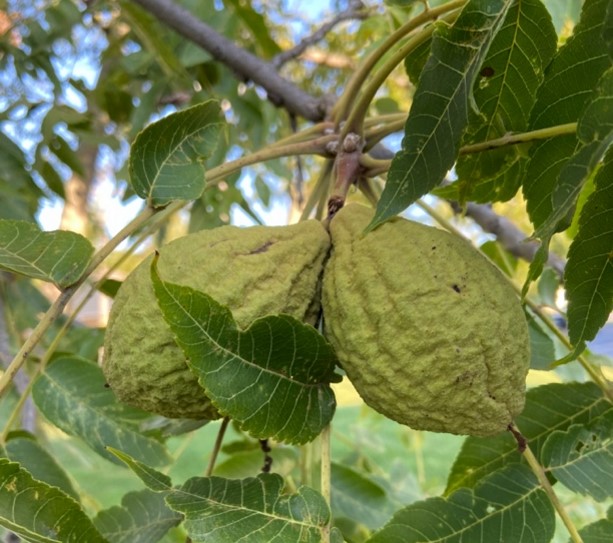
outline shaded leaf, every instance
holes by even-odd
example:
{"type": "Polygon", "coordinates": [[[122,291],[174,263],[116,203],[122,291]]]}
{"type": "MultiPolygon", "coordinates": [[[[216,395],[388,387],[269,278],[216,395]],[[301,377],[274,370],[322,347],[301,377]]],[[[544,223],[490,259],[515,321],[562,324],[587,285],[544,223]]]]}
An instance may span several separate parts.
{"type": "Polygon", "coordinates": [[[153,285],[159,305],[180,346],[184,352],[191,370],[196,374],[207,395],[222,415],[231,417],[253,436],[261,439],[270,437],[287,442],[303,443],[314,439],[332,419],[336,403],[329,381],[337,380],[334,373],[336,359],[333,349],[317,330],[288,315],[270,316],[256,319],[245,332],[239,329],[230,311],[207,295],[190,288],[162,281],[158,276],[154,259],[151,270],[153,285]]]}
{"type": "Polygon", "coordinates": [[[189,200],[197,198],[202,194],[205,186],[205,168],[204,163],[215,148],[222,121],[218,102],[208,101],[170,115],[150,125],[140,132],[132,145],[129,162],[130,181],[135,192],[152,207],[161,207],[175,200],[189,200]]]}
{"type": "Polygon", "coordinates": [[[12,462],[17,462],[37,480],[58,488],[79,502],[79,495],[75,490],[68,476],[52,455],[37,442],[34,436],[26,432],[14,432],[9,435],[5,444],[6,455],[12,462]]]}
{"type": "Polygon", "coordinates": [[[189,83],[189,75],[173,51],[172,47],[164,40],[164,34],[161,30],[158,22],[154,19],[152,15],[140,7],[131,2],[121,2],[121,14],[127,21],[131,29],[136,35],[143,45],[145,49],[152,53],[152,57],[158,62],[162,70],[168,78],[183,80],[184,83],[189,83]]]}
{"type": "MultiPolygon", "coordinates": [[[[511,132],[520,132],[526,130],[538,87],[543,79],[545,70],[556,50],[557,36],[548,11],[539,0],[525,0],[514,3],[508,11],[504,23],[494,38],[479,72],[473,91],[477,109],[470,112],[469,124],[463,139],[463,145],[495,139],[511,132]]],[[[456,166],[458,178],[460,200],[476,199],[472,192],[477,189],[477,201],[489,201],[506,200],[513,196],[520,184],[523,153],[521,146],[508,146],[497,149],[460,156],[456,166]]]]}
{"type": "MultiPolygon", "coordinates": [[[[545,128],[572,122],[577,122],[585,106],[592,97],[598,81],[605,70],[611,66],[602,37],[603,23],[608,0],[587,0],[584,4],[580,20],[574,30],[573,34],[560,49],[547,69],[544,82],[538,90],[537,99],[533,107],[530,129],[545,128]]],[[[531,219],[537,228],[550,216],[553,210],[552,194],[560,173],[570,158],[577,150],[577,138],[573,135],[565,135],[546,139],[534,145],[530,151],[530,160],[523,179],[523,190],[527,203],[527,209],[531,219]]]]}
{"type": "Polygon", "coordinates": [[[588,198],[581,212],[578,232],[570,247],[565,272],[566,297],[568,301],[568,315],[569,339],[578,351],[583,349],[586,341],[594,339],[597,333],[607,320],[613,306],[613,185],[610,181],[613,177],[613,148],[608,151],[594,181],[595,190],[588,198]]]}
{"type": "Polygon", "coordinates": [[[179,524],[182,519],[181,515],[169,509],[164,500],[164,495],[147,489],[131,492],[123,496],[121,507],[115,506],[100,512],[92,521],[101,534],[113,543],[154,543],[160,540],[169,529],[179,524]]]}
{"type": "Polygon", "coordinates": [[[115,457],[106,450],[107,445],[116,447],[147,463],[158,465],[168,463],[170,459],[163,445],[141,434],[138,426],[139,422],[149,416],[145,412],[118,403],[110,389],[105,387],[105,381],[101,370],[97,364],[75,357],[55,360],[36,381],[32,392],[34,401],[42,413],[54,424],[67,433],[81,438],[95,451],[109,460],[116,461],[115,457]]]}
{"type": "Polygon", "coordinates": [[[0,267],[30,277],[52,282],[60,288],[69,286],[77,281],[82,275],[90,261],[94,248],[88,240],[76,232],[62,231],[43,232],[35,224],[25,221],[0,220],[0,267]]]}
{"type": "Polygon", "coordinates": [[[279,45],[272,39],[268,25],[263,15],[252,8],[250,3],[241,2],[237,0],[229,0],[228,3],[232,8],[237,16],[245,25],[250,31],[258,47],[260,55],[265,58],[270,58],[281,52],[279,45]]]}
{"type": "Polygon", "coordinates": [[[333,463],[331,482],[332,487],[331,500],[333,514],[335,518],[344,517],[365,525],[372,530],[379,529],[393,514],[396,504],[389,499],[385,488],[353,469],[344,465],[333,463]]]}
{"type": "Polygon", "coordinates": [[[86,178],[86,174],[84,166],[79,156],[77,151],[73,150],[67,141],[62,137],[56,134],[49,143],[49,148],[57,158],[71,169],[77,175],[82,178],[86,178]]]}
{"type": "Polygon", "coordinates": [[[574,492],[590,495],[598,501],[602,501],[609,497],[613,496],[613,413],[609,413],[588,426],[580,425],[574,425],[565,431],[556,431],[551,434],[543,446],[541,457],[542,464],[563,484],[574,492]]]}
{"type": "Polygon", "coordinates": [[[530,313],[526,313],[530,340],[530,351],[531,355],[530,368],[538,370],[549,370],[556,359],[555,347],[552,339],[543,329],[535,318],[530,313]]]}
{"type": "Polygon", "coordinates": [[[552,539],[555,529],[554,509],[546,494],[528,467],[517,464],[512,464],[486,477],[473,490],[465,488],[458,490],[446,498],[433,498],[412,504],[396,513],[390,522],[366,543],[418,543],[435,542],[439,543],[489,541],[503,541],[507,543],[546,543],[552,539]]]}
{"type": "Polygon", "coordinates": [[[171,508],[185,515],[184,527],[193,541],[214,541],[218,543],[235,543],[242,540],[252,543],[284,543],[288,542],[319,543],[324,541],[322,530],[330,518],[330,512],[322,495],[310,488],[302,486],[293,494],[283,494],[284,480],[278,474],[261,474],[257,477],[238,480],[233,480],[214,477],[189,479],[183,486],[170,492],[166,500],[171,508]]]}
{"type": "Polygon", "coordinates": [[[61,542],[80,543],[105,543],[106,541],[100,534],[76,501],[57,488],[36,480],[17,463],[12,462],[5,458],[0,458],[0,525],[10,530],[27,541],[45,543],[61,542]]]}
{"type": "Polygon", "coordinates": [[[432,46],[432,53],[423,69],[407,121],[401,151],[397,153],[391,163],[385,188],[377,207],[370,230],[403,210],[417,199],[440,183],[455,161],[463,132],[468,122],[470,94],[480,66],[494,37],[498,31],[512,2],[508,0],[470,0],[452,27],[440,22],[435,25],[432,46]]]}
{"type": "MultiPolygon", "coordinates": [[[[542,446],[549,435],[556,430],[564,431],[574,424],[589,424],[613,409],[598,387],[592,383],[573,383],[561,384],[555,383],[542,386],[528,391],[525,410],[515,421],[520,431],[524,435],[535,455],[539,457],[542,446]]],[[[448,479],[446,493],[451,492],[461,487],[473,487],[485,476],[508,464],[519,462],[521,458],[516,441],[508,433],[486,438],[467,437],[455,461],[448,479]]]]}

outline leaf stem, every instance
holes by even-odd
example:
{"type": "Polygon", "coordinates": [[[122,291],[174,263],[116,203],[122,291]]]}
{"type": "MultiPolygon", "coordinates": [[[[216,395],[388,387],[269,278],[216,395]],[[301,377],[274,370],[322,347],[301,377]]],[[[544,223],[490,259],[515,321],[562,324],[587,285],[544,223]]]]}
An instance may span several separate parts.
{"type": "MultiPolygon", "coordinates": [[[[331,510],[331,426],[329,423],[323,430],[320,437],[321,439],[320,449],[321,467],[321,485],[320,490],[322,495],[330,510],[331,510]]],[[[323,543],[329,543],[331,531],[332,518],[331,515],[329,521],[322,529],[322,539],[323,543]]]]}
{"type": "Polygon", "coordinates": [[[505,146],[529,142],[535,140],[548,138],[563,135],[576,133],[578,122],[574,122],[531,131],[514,134],[509,134],[496,139],[486,141],[468,145],[462,147],[459,152],[460,155],[486,151],[505,146]]]}
{"type": "MultiPolygon", "coordinates": [[[[467,0],[455,0],[442,6],[425,10],[417,16],[410,20],[395,31],[379,46],[364,61],[353,75],[339,100],[335,105],[332,111],[337,128],[347,116],[355,100],[364,87],[364,83],[373,70],[375,66],[388,51],[396,46],[398,42],[411,32],[427,22],[435,19],[442,14],[453,10],[465,4],[467,0]]],[[[347,131],[359,132],[358,127],[350,126],[347,131]]],[[[391,72],[398,62],[396,62],[389,71],[385,77],[391,72]]],[[[380,87],[380,82],[376,88],[380,87]]]]}
{"type": "MultiPolygon", "coordinates": [[[[535,456],[527,444],[523,455],[548,497],[562,521],[566,527],[571,537],[572,543],[584,543],[575,526],[559,499],[547,477],[544,469],[535,456]]],[[[510,426],[517,432],[517,428],[513,425],[510,426]]]]}
{"type": "Polygon", "coordinates": [[[229,417],[224,417],[222,420],[211,455],[205,474],[206,477],[210,477],[212,475],[215,465],[217,459],[219,454],[228,425],[230,420],[229,417]]]}
{"type": "Polygon", "coordinates": [[[331,134],[306,141],[281,145],[273,145],[226,163],[220,165],[211,169],[207,173],[207,186],[215,184],[230,174],[240,170],[246,166],[280,157],[309,154],[318,154],[324,156],[330,156],[325,146],[337,140],[337,135],[331,134]]]}

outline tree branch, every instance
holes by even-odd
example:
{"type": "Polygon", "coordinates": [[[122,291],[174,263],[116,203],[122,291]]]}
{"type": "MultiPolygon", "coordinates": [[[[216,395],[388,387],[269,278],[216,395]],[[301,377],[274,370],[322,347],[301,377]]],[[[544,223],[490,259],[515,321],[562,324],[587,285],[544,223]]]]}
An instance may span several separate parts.
{"type": "Polygon", "coordinates": [[[294,47],[275,56],[271,61],[273,66],[277,69],[290,60],[298,57],[307,50],[306,49],[325,38],[326,34],[343,21],[358,19],[357,20],[365,19],[368,15],[364,5],[361,0],[351,0],[347,9],[339,13],[331,20],[324,24],[311,35],[303,39],[294,47]]]}
{"type": "Polygon", "coordinates": [[[182,7],[175,4],[170,0],[132,0],[144,8],[162,22],[172,28],[182,36],[192,41],[210,53],[215,59],[229,67],[243,80],[250,80],[265,89],[269,100],[278,107],[282,107],[295,114],[315,122],[322,120],[326,114],[324,102],[320,101],[279,75],[272,64],[263,60],[238,46],[195,17],[182,7]]]}
{"type": "MultiPolygon", "coordinates": [[[[464,210],[465,214],[470,217],[486,232],[493,234],[505,249],[515,256],[527,261],[532,262],[540,244],[536,241],[529,241],[525,233],[518,228],[514,223],[505,217],[498,215],[490,206],[468,202],[464,210]]],[[[564,260],[552,253],[549,253],[548,264],[559,276],[563,276],[565,264],[564,260]]],[[[460,206],[454,202],[449,202],[456,213],[462,212],[460,206]]]]}

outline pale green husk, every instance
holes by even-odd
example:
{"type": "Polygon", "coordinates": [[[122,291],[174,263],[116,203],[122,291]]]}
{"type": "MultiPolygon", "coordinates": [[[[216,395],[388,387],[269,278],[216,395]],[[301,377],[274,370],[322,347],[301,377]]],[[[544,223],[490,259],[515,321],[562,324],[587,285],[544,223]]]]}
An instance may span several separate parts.
{"type": "Polygon", "coordinates": [[[494,266],[468,243],[444,231],[399,218],[394,219],[363,236],[373,212],[363,206],[349,205],[331,220],[332,254],[324,273],[322,306],[324,311],[325,331],[350,379],[366,403],[388,417],[415,429],[483,436],[502,432],[524,406],[525,380],[529,364],[529,341],[526,321],[516,293],[494,266]]]}
{"type": "MultiPolygon", "coordinates": [[[[246,327],[256,318],[270,314],[284,313],[312,323],[319,310],[318,290],[323,261],[329,250],[329,236],[318,221],[307,221],[293,226],[239,228],[230,226],[200,232],[180,238],[160,249],[159,272],[162,279],[203,291],[222,304],[228,306],[241,327],[246,327]]],[[[143,409],[169,417],[202,418],[215,418],[217,413],[187,366],[185,359],[162,316],[154,295],[150,277],[151,258],[147,258],[124,282],[118,292],[112,308],[105,338],[103,369],[107,382],[120,400],[143,409]]]]}

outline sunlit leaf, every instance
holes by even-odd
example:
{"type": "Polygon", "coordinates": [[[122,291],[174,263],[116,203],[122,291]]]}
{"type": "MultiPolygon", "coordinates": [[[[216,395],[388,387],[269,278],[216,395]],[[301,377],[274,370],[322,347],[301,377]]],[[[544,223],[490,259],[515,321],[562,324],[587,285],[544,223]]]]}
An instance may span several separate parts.
{"type": "Polygon", "coordinates": [[[330,382],[337,379],[334,374],[336,358],[331,346],[314,328],[286,315],[270,316],[258,319],[244,332],[239,329],[230,311],[207,295],[190,288],[162,281],[158,276],[154,260],[152,264],[152,277],[155,293],[164,316],[186,356],[191,370],[196,374],[207,395],[222,414],[235,420],[254,437],[263,438],[270,437],[288,442],[303,443],[314,439],[332,419],[336,403],[330,382]]]}
{"type": "MultiPolygon", "coordinates": [[[[494,38],[481,68],[474,87],[474,97],[477,109],[470,112],[468,126],[462,141],[463,145],[495,139],[512,132],[526,131],[538,87],[543,79],[545,70],[556,50],[557,37],[548,12],[539,0],[525,0],[513,4],[507,13],[504,23],[494,38]]],[[[508,146],[502,148],[460,156],[456,167],[461,201],[467,198],[474,200],[477,194],[479,201],[507,200],[519,188],[520,178],[519,161],[523,160],[523,152],[520,146],[508,146]],[[507,174],[510,180],[505,183],[507,174]]]]}
{"type": "Polygon", "coordinates": [[[57,488],[33,479],[30,473],[17,464],[5,458],[0,458],[0,525],[10,530],[27,541],[38,543],[107,543],[100,534],[76,501],[57,488]]]}
{"type": "MultiPolygon", "coordinates": [[[[574,424],[589,424],[613,409],[598,387],[592,383],[575,383],[559,384],[555,383],[528,390],[526,406],[523,413],[515,420],[519,429],[526,438],[533,452],[538,456],[547,437],[556,430],[564,431],[574,424]]],[[[455,461],[448,479],[446,493],[451,492],[461,487],[473,487],[484,477],[506,465],[520,461],[521,456],[518,450],[516,441],[508,433],[486,438],[468,437],[455,461]]]]}
{"type": "Polygon", "coordinates": [[[471,0],[462,11],[455,23],[450,27],[441,22],[436,24],[432,45],[432,52],[422,72],[407,121],[401,150],[394,158],[390,167],[385,188],[377,207],[376,213],[369,228],[373,228],[401,211],[441,182],[456,159],[462,135],[467,124],[471,97],[471,91],[480,66],[493,39],[503,22],[507,11],[513,2],[509,0],[471,0]]]}
{"type": "Polygon", "coordinates": [[[105,387],[105,381],[100,367],[96,364],[83,359],[74,358],[61,358],[53,362],[35,382],[32,393],[36,405],[47,418],[59,428],[72,435],[80,437],[97,453],[111,460],[116,461],[115,457],[106,450],[107,446],[116,447],[145,462],[154,465],[169,463],[169,457],[163,445],[139,432],[138,422],[149,415],[141,411],[118,403],[110,389],[105,387]]]}
{"type": "MultiPolygon", "coordinates": [[[[584,4],[580,21],[575,28],[573,35],[558,52],[546,71],[544,82],[539,89],[532,113],[530,129],[540,129],[578,121],[581,113],[585,106],[592,97],[598,81],[605,70],[610,67],[610,62],[602,36],[604,18],[608,0],[587,0],[584,4]]],[[[541,140],[530,149],[530,160],[523,179],[523,192],[527,202],[527,208],[531,219],[537,228],[550,216],[554,207],[551,196],[560,173],[570,158],[577,150],[578,141],[574,135],[565,135],[541,140]]]]}
{"type": "Polygon", "coordinates": [[[587,341],[592,340],[607,320],[613,308],[613,184],[613,148],[608,151],[594,181],[595,190],[588,198],[582,210],[577,234],[569,250],[565,276],[566,295],[568,302],[568,316],[569,337],[572,343],[580,351],[587,341]]]}
{"type": "Polygon", "coordinates": [[[504,541],[508,543],[546,543],[552,539],[555,529],[554,509],[549,499],[528,467],[517,464],[512,464],[486,477],[473,489],[460,489],[445,498],[433,498],[413,504],[397,512],[389,523],[366,543],[420,543],[435,542],[439,543],[504,541]]]}
{"type": "Polygon", "coordinates": [[[257,477],[237,480],[214,477],[190,479],[179,488],[171,491],[166,500],[171,508],[185,515],[184,527],[193,541],[213,541],[217,543],[235,543],[242,540],[252,543],[285,543],[289,542],[324,543],[323,527],[329,522],[330,513],[323,496],[309,487],[299,487],[296,493],[288,494],[283,493],[284,482],[282,477],[276,474],[261,474],[257,477]]]}
{"type": "Polygon", "coordinates": [[[604,73],[599,83],[593,98],[587,105],[578,122],[577,133],[581,145],[561,170],[553,191],[551,198],[553,208],[551,213],[538,228],[535,235],[543,239],[543,243],[548,244],[551,237],[561,225],[564,229],[570,222],[569,218],[574,211],[581,190],[598,165],[606,151],[613,141],[613,68],[604,73]]]}
{"type": "Polygon", "coordinates": [[[94,250],[90,242],[82,236],[74,232],[64,231],[43,232],[35,224],[25,221],[0,220],[0,267],[30,277],[52,282],[60,288],[66,287],[76,282],[86,269],[94,250]]]}
{"type": "Polygon", "coordinates": [[[553,432],[548,438],[543,446],[541,457],[542,462],[560,482],[573,491],[582,494],[590,495],[598,501],[602,501],[613,495],[613,412],[601,417],[594,423],[588,426],[580,425],[573,425],[568,430],[553,432]]]}
{"type": "Polygon", "coordinates": [[[123,496],[121,506],[115,506],[100,512],[92,521],[101,534],[113,543],[154,543],[160,540],[170,528],[179,524],[182,519],[181,515],[169,509],[164,500],[164,495],[147,489],[131,492],[123,496]]]}
{"type": "Polygon", "coordinates": [[[129,161],[130,180],[136,194],[147,201],[148,205],[155,207],[162,207],[174,200],[190,200],[200,197],[205,187],[205,168],[204,163],[215,147],[222,122],[219,105],[213,101],[208,101],[170,115],[146,127],[136,138],[132,146],[129,161]]]}

